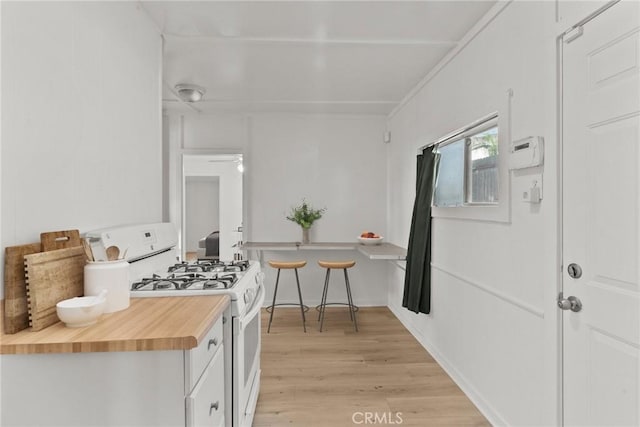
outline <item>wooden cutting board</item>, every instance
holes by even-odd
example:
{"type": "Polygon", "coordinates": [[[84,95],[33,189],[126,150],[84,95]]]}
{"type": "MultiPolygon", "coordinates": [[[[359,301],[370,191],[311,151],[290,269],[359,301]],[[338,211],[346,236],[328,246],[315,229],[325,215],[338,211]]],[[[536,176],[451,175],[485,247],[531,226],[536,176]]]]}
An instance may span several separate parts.
{"type": "Polygon", "coordinates": [[[61,230],[63,231],[45,232],[40,235],[42,246],[42,251],[48,251],[67,248],[80,246],[82,245],[80,237],[79,230],[61,230]]]}
{"type": "Polygon", "coordinates": [[[31,244],[9,247],[5,248],[4,290],[4,331],[8,334],[13,334],[29,327],[29,323],[28,308],[25,275],[25,265],[24,256],[31,254],[42,252],[42,247],[41,243],[33,243],[31,244]]]}
{"type": "Polygon", "coordinates": [[[83,295],[84,289],[84,267],[86,259],[82,246],[56,250],[28,255],[24,256],[25,262],[28,306],[29,310],[29,323],[34,331],[38,331],[59,321],[56,312],[56,304],[63,300],[83,295]]]}

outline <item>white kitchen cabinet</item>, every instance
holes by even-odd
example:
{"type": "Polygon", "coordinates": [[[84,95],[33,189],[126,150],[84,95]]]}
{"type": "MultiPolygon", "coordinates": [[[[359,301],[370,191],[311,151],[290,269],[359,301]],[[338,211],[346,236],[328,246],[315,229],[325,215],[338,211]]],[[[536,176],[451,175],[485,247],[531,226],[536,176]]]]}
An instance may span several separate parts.
{"type": "Polygon", "coordinates": [[[192,390],[205,370],[209,363],[223,345],[224,336],[223,333],[223,325],[224,319],[220,318],[212,327],[201,342],[199,346],[193,349],[185,354],[185,389],[187,394],[192,390]]]}
{"type": "Polygon", "coordinates": [[[222,351],[218,350],[204,371],[201,377],[192,391],[186,398],[186,427],[217,426],[225,426],[225,402],[224,383],[219,379],[224,377],[224,359],[222,355],[222,351]]]}
{"type": "Polygon", "coordinates": [[[228,308],[204,337],[197,348],[185,350],[36,354],[4,355],[0,357],[1,391],[0,426],[60,425],[69,426],[212,426],[230,425],[230,417],[225,416],[225,404],[230,401],[230,385],[226,371],[229,365],[231,345],[224,345],[224,339],[230,335],[230,322],[223,323],[223,317],[230,318],[228,308]],[[212,417],[208,417],[209,408],[217,401],[217,410],[212,410],[212,417]]]}

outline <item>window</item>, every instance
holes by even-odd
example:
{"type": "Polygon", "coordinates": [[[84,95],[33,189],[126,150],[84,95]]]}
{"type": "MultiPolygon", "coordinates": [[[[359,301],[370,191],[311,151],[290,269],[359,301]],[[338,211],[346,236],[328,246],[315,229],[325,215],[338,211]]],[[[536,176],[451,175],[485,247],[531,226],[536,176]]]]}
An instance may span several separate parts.
{"type": "Polygon", "coordinates": [[[464,175],[462,166],[464,162],[465,141],[461,139],[441,147],[439,147],[437,151],[440,155],[435,192],[434,205],[443,207],[460,206],[464,204],[464,175]]]}
{"type": "Polygon", "coordinates": [[[494,205],[498,203],[499,188],[498,137],[497,115],[494,115],[453,134],[437,143],[440,159],[435,190],[434,205],[438,207],[451,207],[475,205],[494,205]]]}

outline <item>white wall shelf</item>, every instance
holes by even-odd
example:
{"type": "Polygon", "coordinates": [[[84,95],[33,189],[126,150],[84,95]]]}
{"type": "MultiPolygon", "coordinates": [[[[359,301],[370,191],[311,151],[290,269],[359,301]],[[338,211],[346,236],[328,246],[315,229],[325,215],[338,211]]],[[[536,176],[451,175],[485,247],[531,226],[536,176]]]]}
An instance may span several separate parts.
{"type": "Polygon", "coordinates": [[[356,250],[371,260],[406,260],[406,249],[400,247],[389,243],[382,243],[378,245],[363,245],[358,243],[342,242],[317,242],[305,244],[298,242],[246,242],[239,248],[244,251],[255,251],[260,262],[263,263],[263,251],[305,251],[312,250],[317,251],[356,250]]]}

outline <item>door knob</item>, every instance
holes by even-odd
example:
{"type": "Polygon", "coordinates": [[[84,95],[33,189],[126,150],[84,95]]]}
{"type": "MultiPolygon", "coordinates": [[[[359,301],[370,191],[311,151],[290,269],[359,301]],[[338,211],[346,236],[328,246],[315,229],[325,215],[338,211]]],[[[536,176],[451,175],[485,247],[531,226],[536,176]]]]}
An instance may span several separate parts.
{"type": "Polygon", "coordinates": [[[582,303],[578,298],[574,296],[570,296],[565,299],[561,292],[558,297],[557,304],[560,309],[565,310],[570,310],[574,312],[579,312],[582,308],[582,303]]]}

